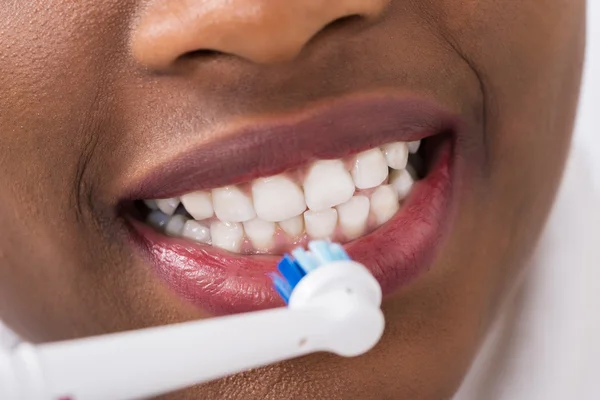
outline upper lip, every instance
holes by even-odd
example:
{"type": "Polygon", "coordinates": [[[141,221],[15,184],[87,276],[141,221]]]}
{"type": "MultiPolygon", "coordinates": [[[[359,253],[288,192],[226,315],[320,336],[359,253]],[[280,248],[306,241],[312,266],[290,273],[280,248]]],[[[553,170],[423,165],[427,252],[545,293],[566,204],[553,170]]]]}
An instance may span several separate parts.
{"type": "Polygon", "coordinates": [[[391,95],[362,95],[332,101],[279,117],[251,121],[231,129],[217,141],[191,148],[146,172],[126,193],[124,200],[176,197],[189,192],[245,182],[257,177],[274,175],[317,159],[334,159],[394,141],[414,141],[442,132],[457,132],[459,122],[457,118],[434,103],[420,98],[410,98],[391,95]]]}

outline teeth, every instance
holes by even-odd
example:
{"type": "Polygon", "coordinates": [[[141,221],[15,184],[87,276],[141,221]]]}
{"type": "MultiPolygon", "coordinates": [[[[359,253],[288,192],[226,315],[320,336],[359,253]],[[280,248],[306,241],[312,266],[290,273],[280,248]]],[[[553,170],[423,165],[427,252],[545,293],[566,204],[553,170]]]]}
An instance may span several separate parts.
{"type": "Polygon", "coordinates": [[[407,169],[402,170],[393,170],[390,175],[390,183],[396,191],[400,200],[402,200],[407,197],[409,193],[412,188],[414,181],[407,169]]]}
{"type": "Polygon", "coordinates": [[[407,198],[418,178],[413,169],[420,155],[408,155],[417,151],[421,141],[389,143],[344,159],[315,161],[306,168],[269,177],[259,178],[247,183],[188,193],[180,197],[154,200],[143,200],[148,208],[146,222],[154,228],[171,236],[182,237],[198,243],[208,244],[231,252],[244,254],[272,252],[312,239],[355,240],[388,221],[397,213],[403,200],[407,198]],[[295,176],[305,179],[302,184],[296,182],[295,176]]]}
{"type": "Polygon", "coordinates": [[[251,242],[255,249],[261,249],[265,250],[270,248],[272,246],[276,227],[274,222],[265,221],[259,218],[254,219],[243,223],[245,233],[251,242]]]}
{"type": "Polygon", "coordinates": [[[201,220],[206,219],[212,217],[214,212],[210,193],[203,191],[197,191],[182,196],[181,201],[186,210],[193,218],[197,220],[201,220]]]}
{"type": "Polygon", "coordinates": [[[322,160],[314,163],[310,168],[304,182],[304,192],[307,206],[314,211],[324,210],[348,201],[352,196],[355,190],[354,184],[352,178],[345,168],[344,163],[340,160],[322,160]]]}
{"type": "Polygon", "coordinates": [[[360,189],[366,189],[375,187],[384,182],[388,174],[388,167],[386,159],[381,151],[377,148],[357,154],[352,171],[352,176],[355,186],[360,189]]]}
{"type": "Polygon", "coordinates": [[[408,148],[410,153],[413,154],[417,153],[418,150],[422,141],[418,140],[417,141],[409,142],[408,144],[408,148]]]}
{"type": "Polygon", "coordinates": [[[252,189],[254,208],[258,217],[265,221],[276,222],[282,221],[302,214],[306,209],[306,205],[303,192],[299,186],[291,180],[284,176],[279,176],[258,179],[254,181],[252,189]]]}
{"type": "Polygon", "coordinates": [[[345,236],[350,240],[354,239],[362,235],[366,230],[370,207],[370,200],[365,196],[359,196],[361,195],[353,197],[347,202],[338,206],[337,208],[339,219],[339,223],[345,236]]]}
{"type": "Polygon", "coordinates": [[[150,213],[146,218],[146,222],[153,227],[158,230],[163,230],[170,218],[169,216],[158,210],[155,210],[150,213]]]}
{"type": "Polygon", "coordinates": [[[180,202],[178,198],[170,198],[166,199],[160,199],[156,200],[156,204],[159,210],[168,215],[173,215],[178,206],[180,202]]]}
{"type": "Polygon", "coordinates": [[[378,225],[380,225],[388,221],[399,209],[399,200],[395,189],[390,185],[382,185],[375,190],[371,196],[371,211],[375,218],[378,225]]]}
{"type": "Polygon", "coordinates": [[[335,229],[337,221],[337,211],[330,208],[318,211],[313,211],[309,210],[304,213],[304,218],[307,234],[313,239],[322,239],[330,237],[333,233],[335,229]]]}
{"type": "Polygon", "coordinates": [[[157,210],[158,208],[158,204],[157,206],[156,200],[143,200],[143,201],[148,208],[152,210],[157,210]]]}
{"type": "Polygon", "coordinates": [[[170,236],[181,236],[187,219],[182,215],[176,214],[178,215],[173,215],[167,223],[165,227],[165,233],[170,236]]]}
{"type": "Polygon", "coordinates": [[[216,221],[210,225],[210,230],[213,246],[218,247],[231,252],[238,252],[240,251],[244,236],[244,232],[241,224],[237,223],[216,221]]]}
{"type": "Polygon", "coordinates": [[[210,244],[211,239],[210,228],[196,221],[192,220],[186,221],[182,232],[182,236],[200,243],[210,244]]]}
{"type": "Polygon", "coordinates": [[[212,193],[213,205],[215,213],[218,219],[225,222],[242,222],[250,220],[256,216],[251,199],[246,195],[236,186],[227,186],[222,188],[213,189],[212,193]]]}
{"type": "Polygon", "coordinates": [[[304,229],[304,220],[301,215],[289,219],[284,221],[279,222],[279,225],[284,232],[292,238],[299,237],[302,233],[304,229]]]}
{"type": "Polygon", "coordinates": [[[407,164],[409,151],[407,143],[401,142],[395,142],[383,146],[383,152],[386,158],[387,164],[390,168],[399,170],[405,168],[407,164]]]}

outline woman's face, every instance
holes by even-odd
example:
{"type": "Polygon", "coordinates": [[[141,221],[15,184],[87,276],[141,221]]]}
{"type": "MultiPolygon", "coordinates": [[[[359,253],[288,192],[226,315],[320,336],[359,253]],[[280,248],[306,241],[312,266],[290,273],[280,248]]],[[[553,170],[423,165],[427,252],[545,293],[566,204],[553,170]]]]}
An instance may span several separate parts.
{"type": "MultiPolygon", "coordinates": [[[[26,339],[41,342],[105,333],[280,305],[262,276],[274,267],[276,258],[248,254],[264,252],[279,254],[304,238],[328,236],[347,243],[350,254],[371,268],[384,287],[385,335],[373,351],[353,360],[318,354],[246,373],[179,393],[175,398],[245,399],[268,398],[447,399],[457,388],[498,305],[522,272],[550,209],[568,150],[578,92],[584,37],[584,1],[407,0],[245,0],[223,1],[179,0],[8,1],[0,11],[0,181],[0,318],[26,339]],[[170,198],[230,185],[207,196],[184,196],[185,211],[160,231],[141,221],[150,209],[134,200],[170,198]],[[413,165],[421,178],[403,198],[411,183],[403,171],[404,145],[384,146],[424,138],[413,165]],[[362,155],[355,167],[355,154],[370,148],[385,148],[362,155]],[[340,159],[344,162],[313,163],[320,159],[340,159]],[[202,221],[182,225],[186,217],[202,221]],[[286,171],[281,177],[253,182],[286,171]],[[395,168],[380,168],[382,159],[395,168]]],[[[164,222],[170,210],[168,202],[162,202],[154,223],[164,222]]]]}

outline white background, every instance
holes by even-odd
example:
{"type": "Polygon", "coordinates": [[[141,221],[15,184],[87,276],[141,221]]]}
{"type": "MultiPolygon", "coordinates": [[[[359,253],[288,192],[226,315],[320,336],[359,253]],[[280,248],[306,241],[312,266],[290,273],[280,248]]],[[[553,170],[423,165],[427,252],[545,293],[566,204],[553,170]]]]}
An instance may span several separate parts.
{"type": "Polygon", "coordinates": [[[575,143],[586,149],[590,154],[590,160],[593,170],[593,175],[595,179],[596,186],[600,191],[600,0],[588,0],[588,44],[586,62],[578,120],[576,130],[575,143]]]}

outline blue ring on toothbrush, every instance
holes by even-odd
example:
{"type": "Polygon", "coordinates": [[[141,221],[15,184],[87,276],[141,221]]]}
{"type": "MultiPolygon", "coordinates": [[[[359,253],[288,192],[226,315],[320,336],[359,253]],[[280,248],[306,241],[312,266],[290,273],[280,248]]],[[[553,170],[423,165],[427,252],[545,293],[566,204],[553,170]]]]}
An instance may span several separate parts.
{"type": "Polygon", "coordinates": [[[269,273],[269,275],[273,282],[273,286],[278,293],[287,304],[294,289],[301,280],[305,276],[316,269],[331,262],[349,260],[351,259],[340,244],[326,241],[311,241],[308,245],[309,251],[299,247],[292,251],[292,255],[286,253],[277,265],[278,272],[269,273]]]}

